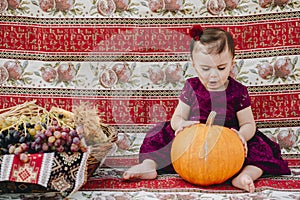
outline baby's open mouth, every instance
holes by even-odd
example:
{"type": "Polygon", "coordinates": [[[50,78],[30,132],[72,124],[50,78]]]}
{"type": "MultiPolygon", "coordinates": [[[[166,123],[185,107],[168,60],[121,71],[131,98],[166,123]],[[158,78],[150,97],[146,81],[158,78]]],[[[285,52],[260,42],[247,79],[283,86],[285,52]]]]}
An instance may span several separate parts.
{"type": "Polygon", "coordinates": [[[209,81],[210,86],[211,85],[214,85],[218,82],[216,81],[209,81]]]}

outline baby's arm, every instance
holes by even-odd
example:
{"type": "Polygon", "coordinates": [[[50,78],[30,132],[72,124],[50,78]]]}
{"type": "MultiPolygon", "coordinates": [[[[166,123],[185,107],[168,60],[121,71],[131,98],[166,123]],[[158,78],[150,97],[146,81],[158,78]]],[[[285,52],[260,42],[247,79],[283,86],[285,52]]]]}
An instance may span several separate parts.
{"type": "Polygon", "coordinates": [[[171,119],[171,126],[176,133],[180,130],[185,127],[199,122],[196,121],[188,121],[188,118],[190,114],[190,106],[186,104],[180,100],[175,110],[171,119]]]}
{"type": "Polygon", "coordinates": [[[254,135],[256,130],[256,126],[251,108],[251,106],[250,106],[246,108],[237,112],[237,117],[239,122],[240,128],[238,132],[246,141],[250,140],[254,135]]]}

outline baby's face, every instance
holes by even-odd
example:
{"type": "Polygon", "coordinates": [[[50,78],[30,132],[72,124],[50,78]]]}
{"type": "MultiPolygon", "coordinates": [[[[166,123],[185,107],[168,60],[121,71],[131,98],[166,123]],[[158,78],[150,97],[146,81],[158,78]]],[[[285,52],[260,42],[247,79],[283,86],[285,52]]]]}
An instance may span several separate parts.
{"type": "Polygon", "coordinates": [[[231,53],[227,49],[220,54],[209,53],[211,54],[206,53],[205,46],[201,44],[198,45],[201,45],[197,49],[199,50],[194,50],[192,58],[192,64],[200,80],[207,90],[225,90],[227,87],[228,81],[228,77],[233,66],[233,57],[231,53]]]}

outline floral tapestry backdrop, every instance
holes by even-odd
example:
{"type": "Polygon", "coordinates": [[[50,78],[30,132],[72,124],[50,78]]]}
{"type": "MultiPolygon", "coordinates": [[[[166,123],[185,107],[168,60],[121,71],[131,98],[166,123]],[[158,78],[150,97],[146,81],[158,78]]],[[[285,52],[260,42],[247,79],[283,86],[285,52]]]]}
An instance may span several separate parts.
{"type": "Polygon", "coordinates": [[[300,0],[0,0],[0,84],[1,108],[7,108],[36,98],[38,104],[48,109],[55,106],[72,111],[72,106],[82,101],[88,101],[97,106],[102,121],[115,127],[122,132],[142,137],[149,128],[158,122],[170,119],[177,104],[177,99],[185,79],[196,75],[190,64],[189,45],[190,41],[189,30],[193,24],[200,24],[204,27],[218,26],[232,32],[236,45],[236,53],[235,66],[231,76],[249,87],[254,115],[258,127],[271,138],[279,142],[285,154],[300,154],[300,63],[299,58],[300,42],[300,0]]]}

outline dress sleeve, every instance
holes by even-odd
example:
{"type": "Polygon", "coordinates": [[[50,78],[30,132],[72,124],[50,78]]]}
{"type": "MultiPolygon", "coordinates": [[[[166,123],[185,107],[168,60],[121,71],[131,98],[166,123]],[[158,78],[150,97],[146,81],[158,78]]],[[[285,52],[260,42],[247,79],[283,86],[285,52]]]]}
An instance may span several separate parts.
{"type": "Polygon", "coordinates": [[[191,98],[193,91],[191,84],[188,80],[185,83],[180,95],[179,98],[182,102],[188,105],[191,105],[191,99],[193,98],[191,98]]]}
{"type": "Polygon", "coordinates": [[[241,89],[240,98],[239,96],[240,100],[239,98],[239,104],[237,104],[237,111],[243,110],[245,108],[249,107],[251,104],[251,100],[246,86],[243,86],[241,89]]]}

